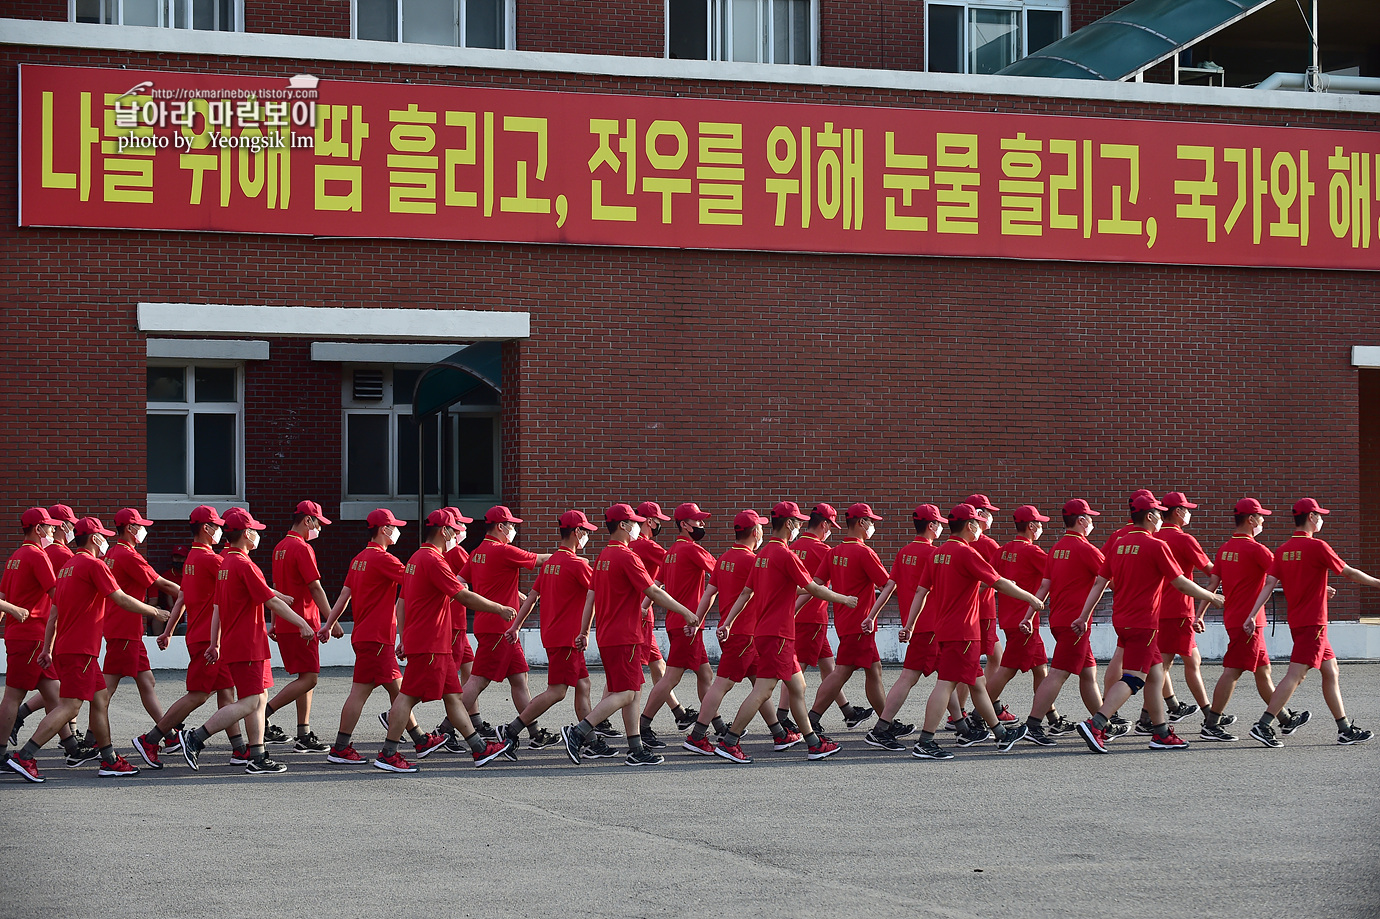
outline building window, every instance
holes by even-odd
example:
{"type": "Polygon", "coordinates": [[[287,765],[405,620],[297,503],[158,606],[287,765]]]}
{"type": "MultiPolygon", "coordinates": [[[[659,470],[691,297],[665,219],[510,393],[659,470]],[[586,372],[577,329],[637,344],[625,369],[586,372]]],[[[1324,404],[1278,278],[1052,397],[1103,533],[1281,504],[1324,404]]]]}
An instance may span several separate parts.
{"type": "Polygon", "coordinates": [[[239,501],[243,499],[243,375],[241,365],[226,363],[158,363],[147,366],[147,491],[152,501],[194,500],[212,502],[239,501]]]}
{"type": "Polygon", "coordinates": [[[666,36],[667,58],[674,59],[714,60],[808,65],[816,63],[817,0],[666,0],[666,36]]]}
{"type": "MultiPolygon", "coordinates": [[[[424,365],[367,366],[345,366],[343,376],[344,438],[344,500],[417,500],[419,464],[418,429],[411,413],[412,392],[424,365]]],[[[499,393],[482,383],[456,405],[424,421],[420,470],[427,496],[446,497],[449,504],[457,501],[496,502],[500,497],[500,416],[499,393]]]]}
{"type": "Polygon", "coordinates": [[[982,2],[927,2],[926,7],[926,69],[932,72],[970,73],[991,74],[1065,36],[1068,28],[1068,0],[982,0],[982,2]]]}
{"type": "Polygon", "coordinates": [[[353,37],[366,40],[410,42],[476,48],[511,49],[515,47],[515,0],[353,0],[353,37]]]}
{"type": "Polygon", "coordinates": [[[69,0],[69,20],[76,22],[221,31],[243,31],[243,13],[242,0],[69,0]]]}

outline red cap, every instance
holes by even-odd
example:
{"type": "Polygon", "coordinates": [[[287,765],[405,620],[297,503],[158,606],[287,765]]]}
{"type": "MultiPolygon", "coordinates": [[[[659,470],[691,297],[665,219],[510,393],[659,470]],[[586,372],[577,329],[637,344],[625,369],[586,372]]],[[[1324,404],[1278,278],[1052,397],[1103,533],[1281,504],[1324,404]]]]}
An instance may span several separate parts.
{"type": "Polygon", "coordinates": [[[758,515],[756,511],[751,509],[747,509],[738,513],[735,517],[733,522],[736,529],[746,529],[759,524],[765,524],[769,522],[767,518],[758,515]]]}
{"type": "Polygon", "coordinates": [[[1314,512],[1324,515],[1331,513],[1328,509],[1324,508],[1314,499],[1310,497],[1306,497],[1301,499],[1293,505],[1293,514],[1297,515],[1314,512]]]}
{"type": "Polygon", "coordinates": [[[1142,488],[1137,490],[1131,494],[1128,500],[1128,504],[1133,504],[1136,498],[1143,496],[1148,496],[1153,497],[1153,494],[1150,490],[1142,488]]]}
{"type": "Polygon", "coordinates": [[[859,502],[850,506],[846,512],[846,517],[854,520],[863,519],[867,519],[877,521],[884,519],[875,514],[868,503],[859,502]]]}
{"type": "Polygon", "coordinates": [[[1062,508],[1062,514],[1068,516],[1084,515],[1093,516],[1100,516],[1100,512],[1093,510],[1085,499],[1078,498],[1069,500],[1062,508]]]}
{"type": "Polygon", "coordinates": [[[976,509],[994,512],[1000,509],[991,503],[990,499],[986,495],[980,494],[973,494],[966,499],[965,503],[976,509]]]}
{"type": "Polygon", "coordinates": [[[297,505],[295,513],[315,517],[322,525],[328,525],[333,522],[324,516],[321,505],[315,501],[304,500],[297,505]]]}
{"type": "Polygon", "coordinates": [[[490,524],[497,523],[523,523],[523,520],[514,516],[508,507],[502,505],[491,507],[486,513],[485,518],[485,522],[490,524]]]}
{"type": "Polygon", "coordinates": [[[246,529],[263,530],[267,527],[254,519],[248,510],[236,507],[228,509],[224,516],[224,528],[230,530],[242,530],[246,529]]]}
{"type": "Polygon", "coordinates": [[[943,522],[945,519],[938,507],[932,504],[921,504],[915,508],[912,515],[913,519],[925,522],[943,522]]]}
{"type": "Polygon", "coordinates": [[[463,514],[460,509],[454,506],[447,506],[445,509],[450,512],[456,523],[461,524],[466,524],[473,523],[474,519],[463,514]]]}
{"type": "Polygon", "coordinates": [[[664,521],[668,521],[672,519],[665,515],[659,505],[653,501],[643,501],[636,509],[637,514],[641,515],[649,519],[656,519],[664,521]]]}
{"type": "Polygon", "coordinates": [[[802,513],[799,507],[795,502],[787,501],[783,501],[777,503],[773,508],[772,517],[778,519],[783,519],[790,518],[805,521],[809,519],[808,516],[802,513]]]}
{"type": "Polygon", "coordinates": [[[379,508],[370,512],[366,519],[367,526],[371,527],[392,526],[399,527],[407,525],[405,521],[397,519],[389,509],[383,508],[379,508]]]}
{"type": "Polygon", "coordinates": [[[77,518],[72,509],[68,505],[59,503],[54,505],[47,510],[50,517],[57,521],[75,523],[77,518]]]}
{"type": "Polygon", "coordinates": [[[1157,501],[1153,494],[1140,494],[1135,496],[1131,503],[1132,510],[1136,511],[1155,510],[1163,511],[1169,509],[1157,501]]]}
{"type": "Polygon", "coordinates": [[[1243,515],[1256,514],[1268,516],[1273,512],[1264,508],[1256,498],[1244,498],[1237,502],[1234,509],[1234,513],[1243,515]]]}
{"type": "Polygon", "coordinates": [[[226,524],[213,506],[206,505],[202,505],[193,509],[189,516],[189,522],[199,524],[209,524],[222,527],[226,524]]]}
{"type": "Polygon", "coordinates": [[[434,527],[449,527],[454,529],[457,522],[450,508],[440,508],[431,512],[427,517],[425,522],[427,526],[434,527]]]}
{"type": "Polygon", "coordinates": [[[560,515],[558,522],[560,527],[569,529],[582,528],[591,531],[598,530],[597,526],[591,523],[583,512],[578,510],[571,510],[560,515]]]}
{"type": "Polygon", "coordinates": [[[171,553],[174,558],[181,558],[185,559],[189,554],[189,548],[184,545],[179,545],[174,548],[171,553]]]}
{"type": "Polygon", "coordinates": [[[694,502],[687,502],[679,505],[674,512],[674,519],[679,522],[685,520],[702,520],[707,519],[712,515],[704,511],[694,502]]]}
{"type": "Polygon", "coordinates": [[[834,526],[838,525],[836,509],[832,505],[825,503],[818,503],[812,509],[812,513],[819,514],[825,518],[834,526]]]}
{"type": "Polygon", "coordinates": [[[153,525],[153,521],[146,519],[134,508],[125,508],[118,511],[115,515],[114,522],[117,527],[133,524],[147,527],[153,525]]]}
{"type": "Polygon", "coordinates": [[[1189,501],[1184,493],[1176,491],[1167,494],[1162,502],[1167,508],[1171,509],[1181,507],[1191,509],[1197,508],[1198,505],[1189,501]]]}
{"type": "Polygon", "coordinates": [[[77,521],[74,527],[74,535],[80,537],[92,534],[99,534],[105,536],[111,536],[115,535],[114,531],[106,529],[100,520],[95,517],[84,517],[77,521]]]}
{"type": "Polygon", "coordinates": [[[645,522],[647,518],[636,513],[631,506],[625,503],[619,503],[613,505],[606,510],[606,521],[611,522],[627,521],[640,522],[645,522]]]}
{"type": "Polygon", "coordinates": [[[58,525],[62,522],[55,519],[44,509],[40,507],[35,507],[24,511],[21,517],[22,528],[27,529],[39,525],[58,525]]]}
{"type": "Polygon", "coordinates": [[[953,508],[948,516],[949,520],[954,522],[961,521],[975,520],[978,519],[977,508],[968,503],[961,503],[953,508]]]}
{"type": "Polygon", "coordinates": [[[1048,522],[1050,518],[1041,514],[1035,506],[1029,505],[1025,505],[1017,508],[1014,512],[1014,520],[1018,523],[1033,522],[1048,522]]]}

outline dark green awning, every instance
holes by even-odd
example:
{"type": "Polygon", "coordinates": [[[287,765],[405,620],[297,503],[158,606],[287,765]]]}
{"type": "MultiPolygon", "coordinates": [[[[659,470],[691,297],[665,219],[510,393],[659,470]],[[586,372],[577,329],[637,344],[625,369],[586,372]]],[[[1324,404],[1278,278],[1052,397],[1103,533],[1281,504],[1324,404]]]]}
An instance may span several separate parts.
{"type": "Polygon", "coordinates": [[[1002,75],[1117,81],[1129,79],[1225,27],[1269,5],[1274,0],[1134,0],[1122,8],[998,71],[1002,75]]]}
{"type": "Polygon", "coordinates": [[[481,385],[486,385],[501,393],[502,365],[502,341],[485,341],[468,346],[427,368],[418,378],[412,398],[413,416],[419,420],[443,410],[459,401],[467,394],[481,385]]]}

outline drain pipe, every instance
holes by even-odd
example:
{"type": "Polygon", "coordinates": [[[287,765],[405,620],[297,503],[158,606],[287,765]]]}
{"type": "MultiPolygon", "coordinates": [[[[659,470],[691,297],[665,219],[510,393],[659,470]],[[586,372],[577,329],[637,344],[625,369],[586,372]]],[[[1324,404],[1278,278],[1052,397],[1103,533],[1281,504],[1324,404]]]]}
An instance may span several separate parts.
{"type": "MultiPolygon", "coordinates": [[[[1380,77],[1372,77],[1333,75],[1318,73],[1314,78],[1316,82],[1316,91],[1322,92],[1335,91],[1345,91],[1369,93],[1380,93],[1380,77]]],[[[1276,72],[1255,87],[1259,90],[1309,90],[1310,74],[1276,72]]]]}

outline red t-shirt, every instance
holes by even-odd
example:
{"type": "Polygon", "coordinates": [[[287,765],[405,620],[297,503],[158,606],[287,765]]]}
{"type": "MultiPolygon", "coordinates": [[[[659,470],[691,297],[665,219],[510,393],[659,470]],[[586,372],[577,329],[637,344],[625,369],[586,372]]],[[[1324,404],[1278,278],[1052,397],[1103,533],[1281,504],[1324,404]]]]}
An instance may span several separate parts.
{"type": "Polygon", "coordinates": [[[783,539],[771,538],[756,557],[752,583],[759,610],[753,634],[757,636],[768,636],[795,640],[795,606],[798,588],[811,583],[811,578],[803,563],[783,539]]]}
{"type": "Polygon", "coordinates": [[[918,587],[923,569],[929,562],[936,550],[931,540],[921,537],[917,537],[897,554],[890,573],[890,579],[897,584],[895,592],[903,627],[907,623],[911,605],[918,587]]]}
{"type": "Polygon", "coordinates": [[[931,618],[932,627],[917,626],[917,631],[933,631],[938,641],[971,641],[981,638],[979,602],[979,591],[984,583],[991,585],[1001,578],[974,546],[955,537],[936,548],[930,563],[922,572],[920,586],[930,589],[925,611],[931,618]]]}
{"type": "Polygon", "coordinates": [[[653,585],[654,580],[639,558],[626,543],[614,540],[601,552],[594,567],[593,588],[596,594],[595,619],[599,646],[606,647],[639,644],[643,641],[641,604],[646,588],[653,585]]]}
{"type": "Polygon", "coordinates": [[[55,573],[61,570],[68,560],[72,558],[73,553],[65,543],[55,541],[43,550],[47,554],[49,558],[55,573]]]}
{"type": "Polygon", "coordinates": [[[1128,523],[1119,528],[1111,534],[1103,544],[1100,550],[1104,557],[1108,556],[1115,548],[1117,543],[1126,535],[1138,529],[1134,523],[1128,523]]]}
{"type": "MultiPolygon", "coordinates": [[[[158,574],[138,552],[132,544],[117,540],[108,550],[105,560],[121,590],[135,599],[144,601],[149,587],[158,579],[158,574]]],[[[121,608],[113,603],[108,603],[103,622],[103,628],[105,640],[140,640],[144,632],[143,616],[121,608]]]]}
{"type": "Polygon", "coordinates": [[[395,608],[399,587],[404,581],[406,569],[402,561],[372,540],[351,562],[344,586],[350,588],[353,613],[352,645],[364,642],[374,642],[392,645],[396,643],[397,633],[395,608]]]}
{"type": "MultiPolygon", "coordinates": [[[[1191,579],[1195,569],[1211,574],[1214,567],[1196,538],[1176,526],[1167,525],[1156,535],[1168,545],[1176,562],[1185,575],[1191,579]]],[[[1195,600],[1179,591],[1167,582],[1161,590],[1160,605],[1160,619],[1195,619],[1195,600]]]]}
{"type": "Polygon", "coordinates": [[[7,618],[5,634],[7,640],[41,641],[44,637],[51,604],[50,592],[57,582],[57,577],[48,554],[37,543],[25,542],[9,557],[0,580],[0,591],[9,603],[29,610],[29,617],[22,623],[7,618]]]}
{"type": "MultiPolygon", "coordinates": [[[[997,570],[1002,577],[1012,581],[1018,586],[1032,594],[1037,591],[1043,578],[1048,559],[1046,552],[1027,538],[1018,537],[1001,547],[997,570]]],[[[1028,604],[1017,598],[1002,594],[998,599],[998,619],[1000,627],[1006,630],[1016,630],[1028,609],[1028,604]]],[[[1038,611],[1031,627],[1038,630],[1040,619],[1038,611]]]]}
{"type": "MultiPolygon", "coordinates": [[[[1216,556],[1215,574],[1220,577],[1224,598],[1223,619],[1227,629],[1239,629],[1243,626],[1263,586],[1274,559],[1273,553],[1249,535],[1234,534],[1219,550],[1216,556]]],[[[1256,618],[1256,626],[1265,626],[1265,614],[1263,606],[1256,618]]]]}
{"type": "Polygon", "coordinates": [[[1287,607],[1287,619],[1290,628],[1325,625],[1328,620],[1326,591],[1329,572],[1340,573],[1346,566],[1327,543],[1302,531],[1296,531],[1292,538],[1282,545],[1275,555],[1268,573],[1279,581],[1284,590],[1287,607]]]}
{"type": "MultiPolygon", "coordinates": [[[[831,549],[824,541],[809,533],[803,533],[790,546],[812,578],[819,576],[831,549]]],[[[829,620],[828,601],[809,596],[795,617],[798,623],[827,624],[829,620]]]]}
{"type": "Polygon", "coordinates": [[[181,584],[184,614],[186,622],[186,640],[188,644],[210,643],[210,631],[212,614],[215,603],[219,572],[224,560],[206,545],[194,544],[191,548],[184,564],[181,584]]]}
{"type": "Polygon", "coordinates": [[[1113,624],[1115,629],[1157,629],[1159,625],[1159,597],[1166,582],[1183,574],[1166,543],[1144,529],[1137,528],[1118,540],[1111,554],[1106,556],[1098,575],[1112,582],[1113,594],[1113,624]]]}
{"type": "Polygon", "coordinates": [[[1050,551],[1043,578],[1050,580],[1050,590],[1047,602],[1048,625],[1052,628],[1067,628],[1080,617],[1088,595],[1105,561],[1103,553],[1079,533],[1067,532],[1050,551]]]}
{"type": "MultiPolygon", "coordinates": [[[[319,629],[321,622],[319,608],[309,589],[309,585],[321,578],[313,548],[296,531],[290,531],[275,548],[272,557],[272,571],[274,587],[279,591],[293,598],[292,609],[304,618],[313,629],[319,629]]],[[[280,630],[275,622],[275,636],[297,635],[296,629],[286,626],[280,630]]]]}
{"type": "MultiPolygon", "coordinates": [[[[984,533],[971,545],[994,571],[1000,559],[1001,547],[996,541],[984,533]]],[[[996,592],[992,588],[979,589],[979,611],[980,619],[997,619],[996,598],[996,592]]]]}
{"type": "MultiPolygon", "coordinates": [[[[720,556],[710,577],[710,584],[716,588],[721,624],[735,604],[751,575],[756,556],[752,551],[740,544],[735,544],[720,556]]],[[[752,634],[755,627],[757,600],[751,600],[740,613],[734,627],[738,628],[737,622],[742,622],[743,634],[752,634]]]]}
{"type": "MultiPolygon", "coordinates": [[[[470,589],[490,600],[515,609],[519,607],[519,574],[521,570],[536,568],[538,556],[511,544],[486,536],[458,573],[470,589]]],[[[473,630],[478,634],[500,634],[506,631],[510,623],[497,614],[477,610],[473,630]]]]}
{"type": "MultiPolygon", "coordinates": [[[[670,595],[693,612],[697,609],[705,588],[706,579],[715,566],[715,558],[698,543],[687,537],[679,537],[667,553],[662,573],[665,588],[670,595]]],[[[678,614],[669,618],[677,629],[686,624],[678,614]]]]}
{"type": "MultiPolygon", "coordinates": [[[[469,558],[469,553],[458,542],[452,549],[444,553],[444,557],[458,578],[469,558]]],[[[466,631],[468,627],[467,614],[467,608],[459,602],[451,599],[449,608],[453,633],[466,631]]]]}
{"type": "MultiPolygon", "coordinates": [[[[630,541],[629,546],[642,562],[649,575],[655,580],[663,576],[662,568],[668,551],[648,535],[640,535],[637,539],[630,541]]],[[[644,622],[655,623],[655,614],[652,606],[647,606],[643,613],[644,622]]]]}
{"type": "Polygon", "coordinates": [[[221,631],[220,644],[220,658],[229,663],[270,660],[271,654],[263,605],[275,595],[259,567],[242,549],[229,548],[225,551],[218,579],[215,603],[219,607],[221,631]]]}
{"type": "Polygon", "coordinates": [[[565,546],[561,546],[541,567],[533,589],[540,595],[540,627],[543,646],[549,648],[572,648],[579,634],[587,595],[593,584],[593,570],[589,562],[565,546]]]}
{"type": "Polygon", "coordinates": [[[55,627],[54,654],[68,653],[95,656],[100,653],[106,598],[120,589],[109,568],[87,549],[74,554],[58,573],[55,594],[55,603],[58,619],[55,627]]]}
{"type": "MultiPolygon", "coordinates": [[[[451,625],[450,602],[463,586],[440,551],[430,544],[425,543],[409,558],[401,586],[404,606],[403,648],[407,655],[451,653],[454,634],[451,625]]],[[[501,616],[488,614],[505,623],[501,616]]]]}
{"type": "Polygon", "coordinates": [[[833,615],[836,632],[841,636],[862,634],[862,622],[869,615],[875,600],[875,588],[882,586],[890,579],[890,574],[872,549],[856,538],[847,538],[829,551],[826,560],[814,577],[841,594],[858,597],[855,609],[842,604],[833,604],[833,615]]]}

